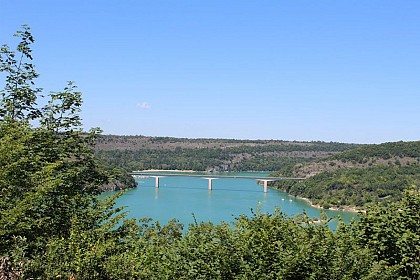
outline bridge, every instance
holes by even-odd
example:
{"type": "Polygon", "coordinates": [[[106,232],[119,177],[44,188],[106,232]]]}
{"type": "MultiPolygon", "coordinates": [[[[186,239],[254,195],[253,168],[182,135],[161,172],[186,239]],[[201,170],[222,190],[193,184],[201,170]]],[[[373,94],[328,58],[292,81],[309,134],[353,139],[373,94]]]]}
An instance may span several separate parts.
{"type": "Polygon", "coordinates": [[[261,177],[238,175],[228,175],[206,174],[194,174],[181,172],[177,173],[154,172],[140,171],[134,171],[129,174],[136,178],[141,177],[150,177],[155,178],[155,187],[159,189],[159,184],[160,178],[175,176],[182,177],[197,177],[209,180],[208,181],[208,189],[212,191],[212,184],[214,180],[225,178],[248,179],[256,180],[258,184],[258,182],[263,182],[263,188],[265,194],[268,188],[268,182],[279,181],[284,181],[288,180],[301,181],[305,179],[303,178],[281,177],[261,177]]]}

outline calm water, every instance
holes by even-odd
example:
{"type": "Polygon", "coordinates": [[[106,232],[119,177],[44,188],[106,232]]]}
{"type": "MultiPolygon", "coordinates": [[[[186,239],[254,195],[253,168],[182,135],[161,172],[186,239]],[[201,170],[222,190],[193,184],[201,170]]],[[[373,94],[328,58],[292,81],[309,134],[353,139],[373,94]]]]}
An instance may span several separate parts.
{"type": "MultiPolygon", "coordinates": [[[[186,225],[194,222],[193,213],[198,221],[210,221],[217,224],[222,221],[231,222],[240,214],[251,215],[251,209],[255,210],[260,207],[262,213],[272,213],[277,207],[291,217],[304,211],[311,217],[320,217],[320,210],[311,206],[304,201],[290,196],[286,193],[269,188],[267,193],[263,193],[263,187],[257,184],[255,179],[222,178],[213,181],[213,191],[208,190],[208,180],[195,177],[165,177],[160,179],[160,189],[155,189],[155,178],[137,179],[138,187],[125,193],[122,197],[117,200],[117,206],[127,206],[128,218],[137,218],[149,217],[162,223],[166,223],[174,217],[186,225]]],[[[356,217],[356,214],[347,212],[326,210],[327,217],[333,217],[339,215],[347,222],[356,217]]],[[[258,174],[267,175],[267,173],[231,173],[227,175],[245,175],[258,176],[258,174]]],[[[337,221],[332,221],[331,227],[336,227],[337,221]]]]}

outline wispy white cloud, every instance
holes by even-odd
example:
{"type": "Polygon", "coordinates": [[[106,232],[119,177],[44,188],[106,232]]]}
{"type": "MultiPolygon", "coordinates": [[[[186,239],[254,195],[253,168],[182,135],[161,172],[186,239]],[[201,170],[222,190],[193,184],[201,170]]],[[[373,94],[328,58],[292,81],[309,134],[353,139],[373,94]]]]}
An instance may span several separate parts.
{"type": "Polygon", "coordinates": [[[139,102],[141,103],[137,103],[136,108],[137,108],[141,109],[146,110],[151,108],[151,105],[147,102],[139,102]]]}

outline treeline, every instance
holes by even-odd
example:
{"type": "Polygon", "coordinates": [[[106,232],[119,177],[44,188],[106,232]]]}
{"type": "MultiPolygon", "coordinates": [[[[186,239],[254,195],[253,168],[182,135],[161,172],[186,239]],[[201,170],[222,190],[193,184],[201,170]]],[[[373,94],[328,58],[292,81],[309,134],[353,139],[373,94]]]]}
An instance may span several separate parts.
{"type": "MultiPolygon", "coordinates": [[[[208,147],[200,148],[209,144],[209,139],[205,143],[195,139],[178,139],[184,145],[180,146],[168,146],[150,147],[151,143],[155,144],[159,139],[163,139],[168,142],[163,143],[177,143],[171,138],[158,138],[154,137],[146,138],[149,144],[145,144],[145,137],[139,137],[137,140],[141,138],[142,144],[140,145],[131,144],[122,149],[118,143],[122,143],[122,147],[127,144],[123,141],[136,141],[135,137],[125,137],[119,136],[116,141],[114,136],[102,136],[102,144],[98,144],[96,150],[96,156],[100,159],[129,171],[135,170],[152,169],[178,169],[202,171],[214,170],[219,171],[274,171],[290,164],[310,161],[334,153],[353,147],[353,144],[314,142],[302,143],[272,144],[272,141],[266,144],[261,140],[258,145],[245,145],[239,140],[233,141],[242,145],[222,147],[214,147],[214,143],[208,147]],[[189,140],[198,145],[197,147],[191,147],[184,143],[189,140]]],[[[229,140],[215,139],[215,143],[224,143],[229,140]]],[[[245,139],[244,143],[249,143],[245,139]]]]}
{"type": "Polygon", "coordinates": [[[125,146],[121,144],[129,144],[133,146],[141,146],[145,148],[151,148],[153,143],[155,147],[157,143],[162,147],[168,147],[168,144],[179,144],[187,145],[192,148],[213,146],[226,147],[235,147],[248,146],[252,147],[259,146],[280,146],[279,149],[290,150],[308,149],[304,147],[314,147],[309,150],[336,151],[343,151],[348,149],[363,146],[359,144],[353,144],[334,142],[312,141],[303,142],[303,141],[268,140],[257,140],[235,139],[207,138],[186,138],[164,137],[154,137],[138,135],[135,136],[131,135],[124,136],[120,135],[101,135],[98,139],[98,146],[105,145],[109,145],[114,148],[125,146]],[[289,148],[285,146],[291,146],[289,148]]]}
{"type": "Polygon", "coordinates": [[[311,161],[314,158],[296,157],[273,157],[261,155],[257,155],[249,159],[245,159],[241,161],[235,165],[235,171],[269,171],[278,170],[286,166],[288,166],[311,161]]]}
{"type": "Polygon", "coordinates": [[[387,160],[394,157],[403,158],[407,157],[410,158],[416,158],[420,163],[420,141],[408,142],[404,142],[391,142],[378,145],[369,145],[354,149],[343,151],[342,153],[331,156],[331,159],[335,159],[345,161],[354,161],[358,163],[362,163],[366,162],[370,159],[375,158],[379,158],[387,160]]]}
{"type": "Polygon", "coordinates": [[[134,170],[153,169],[177,169],[200,170],[205,170],[210,166],[219,166],[223,165],[223,160],[229,159],[229,155],[220,149],[202,149],[198,150],[178,148],[174,150],[148,150],[126,151],[115,150],[111,151],[96,151],[97,158],[130,171],[134,170]]]}
{"type": "Polygon", "coordinates": [[[242,156],[235,160],[236,155],[231,153],[230,149],[211,148],[199,149],[193,149],[177,148],[174,150],[160,150],[156,149],[150,150],[124,151],[117,150],[109,151],[96,151],[97,158],[104,161],[129,171],[136,170],[156,169],[171,170],[187,170],[204,171],[208,170],[227,171],[274,171],[292,163],[296,163],[309,161],[315,158],[295,157],[284,157],[264,155],[242,156]]]}

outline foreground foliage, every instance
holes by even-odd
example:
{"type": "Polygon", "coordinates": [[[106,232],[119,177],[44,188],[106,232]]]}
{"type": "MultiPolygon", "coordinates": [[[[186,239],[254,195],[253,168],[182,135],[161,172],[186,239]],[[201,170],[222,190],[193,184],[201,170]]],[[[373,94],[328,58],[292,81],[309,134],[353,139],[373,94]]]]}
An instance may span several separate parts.
{"type": "Polygon", "coordinates": [[[304,214],[291,219],[277,209],[272,215],[256,211],[251,217],[239,216],[234,224],[194,223],[185,232],[177,220],[164,225],[146,220],[123,220],[124,214],[121,210],[112,208],[118,195],[101,200],[97,198],[99,187],[107,180],[107,175],[95,160],[92,148],[98,131],[83,132],[78,114],[82,98],[71,82],[63,92],[50,94],[50,100],[44,108],[37,107],[36,98],[41,91],[32,87],[37,74],[30,63],[20,61],[31,60],[29,45],[34,41],[27,27],[17,34],[21,41],[17,49],[22,55],[20,59],[15,59],[16,54],[4,46],[0,54],[1,72],[6,74],[5,89],[1,92],[0,111],[0,279],[420,279],[420,191],[414,186],[405,191],[403,198],[386,206],[378,205],[361,214],[361,220],[347,225],[341,223],[335,231],[330,230],[327,219],[317,224],[304,214]],[[40,123],[36,127],[31,123],[40,123]]]}
{"type": "MultiPolygon", "coordinates": [[[[35,259],[25,262],[25,277],[35,276],[41,279],[238,279],[419,279],[420,275],[420,216],[420,194],[418,189],[409,190],[401,202],[392,203],[390,207],[378,206],[361,215],[361,221],[346,225],[341,223],[335,231],[330,229],[326,221],[316,224],[304,215],[290,219],[277,210],[272,214],[264,214],[257,211],[252,217],[239,216],[234,225],[205,223],[192,224],[186,232],[182,234],[182,225],[173,221],[164,226],[145,220],[138,224],[133,221],[126,221],[118,227],[88,227],[82,220],[73,221],[67,238],[49,238],[44,253],[34,256],[35,259]]],[[[11,249],[5,253],[16,263],[19,259],[16,250],[11,249]]]]}

